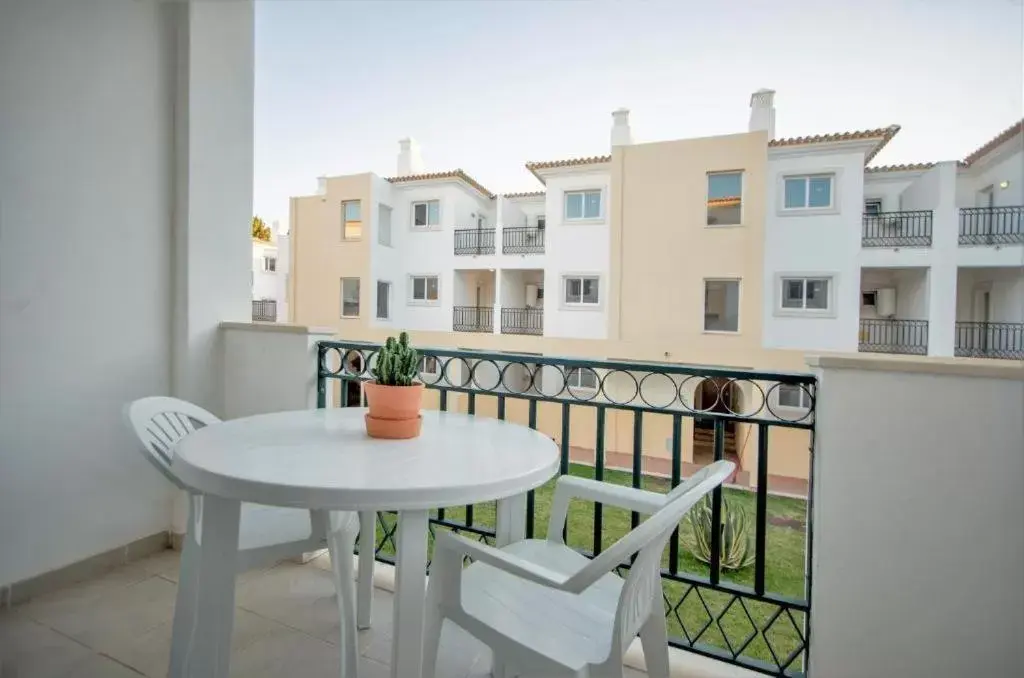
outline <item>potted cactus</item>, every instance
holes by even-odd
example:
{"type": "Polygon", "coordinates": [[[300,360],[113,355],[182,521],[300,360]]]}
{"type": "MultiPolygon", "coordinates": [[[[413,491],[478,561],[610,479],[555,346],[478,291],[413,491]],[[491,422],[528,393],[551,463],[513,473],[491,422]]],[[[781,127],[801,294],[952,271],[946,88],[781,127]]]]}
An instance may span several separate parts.
{"type": "Polygon", "coordinates": [[[397,340],[390,336],[377,355],[376,363],[372,370],[375,380],[364,385],[369,410],[365,418],[367,432],[371,437],[393,439],[413,438],[419,435],[422,423],[421,410],[423,384],[415,381],[419,366],[419,353],[409,345],[409,338],[407,332],[402,332],[397,340]]]}

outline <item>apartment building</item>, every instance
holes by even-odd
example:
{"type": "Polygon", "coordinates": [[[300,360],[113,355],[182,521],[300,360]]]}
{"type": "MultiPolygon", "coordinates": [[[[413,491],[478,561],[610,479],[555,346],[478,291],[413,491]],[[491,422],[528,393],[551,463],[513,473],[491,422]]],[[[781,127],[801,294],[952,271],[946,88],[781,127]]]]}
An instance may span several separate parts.
{"type": "MultiPolygon", "coordinates": [[[[635,144],[626,109],[614,111],[607,154],[525,163],[540,185],[534,192],[498,195],[460,169],[426,172],[414,140],[400,141],[396,176],[357,175],[321,178],[316,194],[291,199],[293,250],[292,306],[298,323],[335,327],[345,339],[378,340],[405,328],[421,346],[479,349],[499,353],[582,356],[610,360],[727,365],[746,369],[802,370],[807,351],[872,351],[1024,358],[1024,244],[1020,124],[963,161],[878,168],[867,167],[899,127],[776,140],[774,92],[762,89],[751,96],[749,128],[734,135],[635,144]]],[[[784,419],[804,416],[813,395],[795,387],[766,393],[757,384],[708,379],[696,383],[650,378],[620,370],[535,370],[520,354],[513,369],[497,357],[490,365],[424,363],[424,378],[460,384],[468,369],[477,381],[552,395],[571,390],[622,403],[640,389],[648,402],[678,402],[690,408],[732,412],[768,407],[784,419]]],[[[785,490],[806,481],[809,441],[804,431],[775,431],[769,472],[785,490]]],[[[649,416],[643,419],[643,449],[654,472],[669,455],[671,417],[649,416]]],[[[757,427],[738,422],[726,431],[726,453],[748,469],[757,450],[757,427]]],[[[610,459],[633,443],[634,423],[628,413],[609,410],[604,448],[610,459]]],[[[593,408],[580,408],[572,417],[573,454],[584,460],[597,446],[593,408]]],[[[683,460],[696,463],[711,454],[712,437],[699,418],[687,423],[683,460]]],[[[562,410],[546,402],[537,411],[537,426],[560,440],[562,410]]],[[[475,412],[498,412],[496,401],[474,398],[475,412]]],[[[505,416],[526,420],[526,410],[509,400],[505,416]]],[[[456,398],[449,407],[468,407],[456,398]]]]}
{"type": "Polygon", "coordinates": [[[284,232],[279,222],[275,221],[271,227],[270,240],[252,239],[252,267],[250,281],[252,304],[252,320],[259,322],[285,322],[289,320],[288,290],[291,261],[289,233],[284,232]]]}

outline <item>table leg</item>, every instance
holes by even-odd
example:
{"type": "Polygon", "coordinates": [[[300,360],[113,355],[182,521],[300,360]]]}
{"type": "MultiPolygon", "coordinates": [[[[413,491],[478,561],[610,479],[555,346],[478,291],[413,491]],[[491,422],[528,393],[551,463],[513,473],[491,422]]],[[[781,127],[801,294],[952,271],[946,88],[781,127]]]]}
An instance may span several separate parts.
{"type": "Polygon", "coordinates": [[[393,642],[391,670],[393,678],[416,678],[422,675],[425,598],[427,577],[426,572],[428,549],[428,511],[403,511],[399,513],[398,521],[395,581],[393,642]]]}
{"type": "Polygon", "coordinates": [[[173,678],[224,678],[228,676],[234,615],[234,602],[240,511],[240,501],[203,495],[198,520],[190,520],[189,532],[181,562],[180,581],[173,625],[172,652],[169,675],[173,678]],[[199,528],[198,541],[195,531],[199,528]]]}
{"type": "Polygon", "coordinates": [[[526,520],[527,498],[526,492],[517,495],[498,500],[497,505],[496,546],[501,547],[525,539],[526,531],[526,520]]]}
{"type": "Polygon", "coordinates": [[[373,598],[373,573],[375,565],[376,530],[376,511],[362,511],[359,515],[360,526],[359,530],[359,554],[357,600],[357,629],[369,629],[371,625],[373,598]]]}

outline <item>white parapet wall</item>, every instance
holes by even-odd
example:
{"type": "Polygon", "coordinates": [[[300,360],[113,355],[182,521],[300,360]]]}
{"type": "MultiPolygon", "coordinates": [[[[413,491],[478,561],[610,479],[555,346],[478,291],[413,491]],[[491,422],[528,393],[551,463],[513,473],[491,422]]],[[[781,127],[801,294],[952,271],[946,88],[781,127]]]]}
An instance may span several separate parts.
{"type": "Polygon", "coordinates": [[[1024,489],[1024,364],[865,356],[810,357],[819,378],[815,448],[810,675],[832,678],[946,678],[1024,675],[1024,489]]]}

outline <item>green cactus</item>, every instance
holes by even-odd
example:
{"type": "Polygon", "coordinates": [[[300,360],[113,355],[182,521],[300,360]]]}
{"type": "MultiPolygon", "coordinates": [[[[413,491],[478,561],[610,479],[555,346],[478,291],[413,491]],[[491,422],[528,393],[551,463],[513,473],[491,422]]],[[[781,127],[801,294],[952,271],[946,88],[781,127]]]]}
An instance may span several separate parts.
{"type": "Polygon", "coordinates": [[[382,348],[378,351],[375,365],[372,369],[372,373],[378,384],[386,386],[412,386],[419,370],[419,353],[409,345],[409,338],[407,333],[402,331],[397,340],[393,337],[389,337],[382,348]]]}
{"type": "MultiPolygon", "coordinates": [[[[755,557],[747,512],[742,506],[730,505],[723,495],[721,509],[721,541],[720,566],[726,570],[739,570],[751,564],[755,557]]],[[[684,538],[684,543],[698,560],[709,564],[711,557],[712,518],[712,495],[706,495],[688,514],[686,518],[690,531],[689,538],[684,538]]]]}

